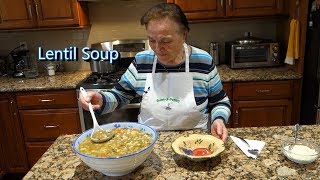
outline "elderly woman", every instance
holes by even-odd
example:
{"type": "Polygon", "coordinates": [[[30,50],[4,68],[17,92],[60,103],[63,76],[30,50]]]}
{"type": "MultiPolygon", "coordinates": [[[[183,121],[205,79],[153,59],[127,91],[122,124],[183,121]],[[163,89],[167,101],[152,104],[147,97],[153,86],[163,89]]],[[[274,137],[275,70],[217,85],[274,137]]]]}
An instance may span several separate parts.
{"type": "Polygon", "coordinates": [[[88,102],[92,102],[94,108],[101,113],[109,113],[120,107],[121,105],[129,103],[135,96],[142,96],[140,113],[138,119],[139,122],[150,126],[158,130],[183,130],[197,128],[207,128],[209,116],[211,123],[211,133],[216,136],[225,141],[228,135],[225,125],[230,115],[230,102],[223,88],[217,69],[214,64],[211,56],[205,51],[189,45],[185,43],[189,29],[188,22],[180,7],[174,4],[164,3],[155,6],[148,10],[141,19],[141,24],[145,26],[151,49],[138,53],[126,72],[118,83],[113,89],[106,92],[99,93],[95,92],[88,92],[88,97],[85,101],[81,95],[80,100],[84,108],[88,109],[88,102]]]}

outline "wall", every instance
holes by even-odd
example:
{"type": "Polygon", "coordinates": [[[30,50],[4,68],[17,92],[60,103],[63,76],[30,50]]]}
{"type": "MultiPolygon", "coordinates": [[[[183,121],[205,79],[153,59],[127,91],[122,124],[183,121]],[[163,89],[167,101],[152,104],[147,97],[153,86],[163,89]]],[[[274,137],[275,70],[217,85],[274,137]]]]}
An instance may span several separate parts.
{"type": "MultiPolygon", "coordinates": [[[[100,0],[100,1],[88,3],[90,13],[90,21],[92,25],[90,29],[76,30],[34,31],[36,32],[12,32],[0,33],[0,54],[7,54],[10,50],[19,45],[19,42],[26,41],[30,50],[37,55],[37,49],[40,45],[44,49],[63,49],[72,45],[80,49],[93,43],[110,40],[132,38],[130,39],[145,38],[146,36],[144,27],[140,26],[140,18],[148,8],[156,4],[165,1],[161,0],[100,0]]],[[[210,23],[199,23],[190,25],[191,30],[188,37],[188,43],[208,51],[209,42],[214,41],[219,42],[223,52],[224,42],[238,38],[242,36],[247,31],[252,31],[254,36],[271,39],[275,39],[276,35],[276,23],[271,20],[250,20],[245,21],[214,22],[210,23]]],[[[63,62],[64,71],[83,70],[90,70],[89,63],[80,60],[73,62],[63,62]]],[[[43,72],[43,63],[38,66],[43,72]]],[[[222,52],[222,57],[225,55],[222,52]]]]}

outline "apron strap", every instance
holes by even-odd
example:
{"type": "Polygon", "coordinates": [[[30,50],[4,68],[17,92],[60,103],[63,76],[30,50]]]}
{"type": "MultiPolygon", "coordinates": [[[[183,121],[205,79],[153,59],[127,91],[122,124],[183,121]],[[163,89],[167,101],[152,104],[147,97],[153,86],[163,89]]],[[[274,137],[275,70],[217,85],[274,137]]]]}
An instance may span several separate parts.
{"type": "MultiPolygon", "coordinates": [[[[186,43],[183,44],[185,53],[186,60],[185,63],[185,72],[189,72],[189,56],[188,47],[186,43]]],[[[156,69],[157,59],[158,59],[156,55],[155,54],[152,70],[152,74],[154,74],[156,69]]]]}

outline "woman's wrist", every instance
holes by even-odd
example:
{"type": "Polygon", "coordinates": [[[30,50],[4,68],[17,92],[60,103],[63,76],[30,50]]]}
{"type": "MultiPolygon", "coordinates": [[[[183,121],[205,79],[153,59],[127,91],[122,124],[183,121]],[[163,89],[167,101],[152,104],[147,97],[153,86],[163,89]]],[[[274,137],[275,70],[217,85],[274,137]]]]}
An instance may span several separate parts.
{"type": "Polygon", "coordinates": [[[225,118],[221,116],[218,116],[213,119],[211,119],[211,125],[215,120],[220,119],[222,120],[225,125],[226,123],[226,122],[225,118]]]}
{"type": "Polygon", "coordinates": [[[104,95],[100,92],[98,92],[101,96],[102,100],[102,104],[100,108],[100,109],[95,110],[95,114],[100,115],[102,114],[104,109],[105,109],[106,103],[106,99],[104,95]]]}

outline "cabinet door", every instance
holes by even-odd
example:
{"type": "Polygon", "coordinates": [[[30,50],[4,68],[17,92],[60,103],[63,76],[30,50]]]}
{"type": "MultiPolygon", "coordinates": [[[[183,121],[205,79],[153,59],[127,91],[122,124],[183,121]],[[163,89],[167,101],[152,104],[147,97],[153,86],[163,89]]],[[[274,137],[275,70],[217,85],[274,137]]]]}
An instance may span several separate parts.
{"type": "Polygon", "coordinates": [[[38,142],[26,143],[26,148],[28,156],[29,166],[32,167],[41,157],[53,143],[53,142],[49,141],[51,142],[38,142]]]}
{"type": "Polygon", "coordinates": [[[174,3],[180,6],[187,17],[189,19],[187,20],[210,19],[218,17],[221,17],[225,15],[224,4],[224,0],[167,0],[167,2],[174,3]]]}
{"type": "Polygon", "coordinates": [[[232,16],[236,17],[247,16],[256,16],[273,15],[280,14],[283,10],[283,5],[284,1],[282,0],[226,0],[226,16],[232,16]]]}
{"type": "Polygon", "coordinates": [[[283,99],[285,100],[270,100],[248,101],[234,101],[233,114],[233,123],[234,127],[250,127],[271,126],[280,126],[289,125],[291,120],[292,102],[289,100],[283,99]]]}
{"type": "Polygon", "coordinates": [[[28,170],[28,166],[23,138],[21,130],[21,126],[17,115],[16,102],[15,104],[14,96],[6,94],[0,97],[0,135],[2,152],[3,158],[2,163],[5,163],[5,168],[8,172],[17,173],[24,173],[28,170]]]}
{"type": "Polygon", "coordinates": [[[33,10],[33,6],[31,0],[0,0],[0,29],[4,29],[23,28],[28,28],[36,26],[36,20],[35,15],[33,10]]]}
{"type": "Polygon", "coordinates": [[[74,25],[75,26],[79,25],[78,7],[78,3],[77,0],[34,0],[35,2],[35,6],[38,19],[38,26],[40,27],[61,26],[70,26],[74,25]]]}
{"type": "Polygon", "coordinates": [[[78,108],[67,108],[65,109],[31,110],[21,110],[19,111],[23,129],[25,140],[29,142],[32,141],[41,141],[45,140],[53,141],[59,136],[63,134],[75,134],[81,132],[79,114],[78,108]]]}
{"type": "MultiPolygon", "coordinates": [[[[224,82],[223,85],[224,90],[226,93],[230,101],[231,104],[232,102],[232,83],[230,82],[224,82]]],[[[227,125],[226,124],[227,128],[233,127],[232,126],[232,113],[231,116],[229,118],[227,125]]]]}
{"type": "MultiPolygon", "coordinates": [[[[2,176],[6,173],[5,170],[6,166],[5,166],[6,164],[4,160],[5,156],[6,157],[3,150],[4,149],[4,145],[3,147],[2,142],[5,142],[4,135],[3,136],[3,131],[0,131],[0,143],[1,141],[0,146],[0,179],[2,179],[2,176]]],[[[1,107],[1,98],[0,101],[0,110],[2,110],[1,107]]],[[[0,123],[0,129],[2,126],[1,121],[0,123]]]]}

